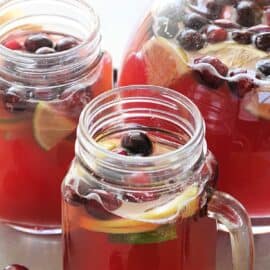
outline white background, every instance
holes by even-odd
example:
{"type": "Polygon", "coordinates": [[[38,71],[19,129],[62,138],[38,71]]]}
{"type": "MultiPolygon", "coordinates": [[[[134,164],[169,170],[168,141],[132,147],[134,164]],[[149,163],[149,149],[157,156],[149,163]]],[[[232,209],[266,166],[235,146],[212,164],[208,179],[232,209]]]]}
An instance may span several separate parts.
{"type": "Polygon", "coordinates": [[[107,50],[112,54],[115,67],[118,67],[127,44],[131,37],[138,23],[144,16],[148,8],[150,8],[153,0],[89,0],[90,3],[100,17],[102,29],[103,41],[103,47],[107,50]]]}

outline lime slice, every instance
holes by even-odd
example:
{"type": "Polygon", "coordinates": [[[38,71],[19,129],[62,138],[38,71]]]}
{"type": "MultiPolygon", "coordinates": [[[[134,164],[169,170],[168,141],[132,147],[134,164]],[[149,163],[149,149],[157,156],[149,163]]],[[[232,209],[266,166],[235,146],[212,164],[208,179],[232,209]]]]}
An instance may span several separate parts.
{"type": "Polygon", "coordinates": [[[58,144],[60,142],[69,135],[76,129],[76,123],[62,114],[54,108],[47,103],[41,101],[37,106],[34,114],[33,121],[33,126],[34,134],[35,138],[38,143],[44,150],[48,151],[58,144]]]}
{"type": "Polygon", "coordinates": [[[141,233],[119,234],[110,234],[109,237],[110,242],[115,243],[139,244],[144,244],[159,243],[176,239],[177,235],[176,224],[168,224],[170,225],[165,225],[160,227],[153,231],[141,233]]]}
{"type": "Polygon", "coordinates": [[[184,74],[190,70],[187,64],[188,60],[186,53],[182,49],[177,47],[164,38],[160,37],[154,37],[146,43],[142,49],[142,54],[146,65],[147,81],[148,84],[157,85],[167,87],[171,85],[184,74]]]}
{"type": "Polygon", "coordinates": [[[247,99],[249,99],[247,103],[246,101],[246,105],[245,109],[254,116],[262,119],[269,120],[270,120],[270,92],[258,92],[258,93],[248,96],[247,99]]]}
{"type": "Polygon", "coordinates": [[[226,42],[213,44],[210,44],[206,47],[198,51],[199,54],[204,55],[208,55],[213,56],[217,58],[230,68],[243,68],[254,67],[257,61],[269,55],[265,52],[257,49],[252,45],[243,45],[230,41],[226,42]]]}

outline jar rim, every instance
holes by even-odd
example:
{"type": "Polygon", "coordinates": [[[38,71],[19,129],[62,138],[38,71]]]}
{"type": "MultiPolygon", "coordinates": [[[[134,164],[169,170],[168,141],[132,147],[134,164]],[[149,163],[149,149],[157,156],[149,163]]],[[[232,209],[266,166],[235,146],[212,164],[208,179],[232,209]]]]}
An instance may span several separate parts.
{"type": "Polygon", "coordinates": [[[197,106],[192,101],[182,94],[179,93],[168,88],[152,85],[128,85],[130,86],[118,87],[106,92],[100,95],[91,101],[84,109],[81,114],[78,128],[77,133],[77,141],[79,136],[84,136],[86,140],[84,140],[85,145],[84,146],[85,149],[91,149],[91,147],[95,148],[102,155],[109,155],[114,159],[120,162],[130,163],[137,164],[135,163],[141,164],[142,162],[149,163],[157,161],[161,159],[169,159],[176,155],[180,155],[189,151],[198,145],[201,146],[205,143],[205,124],[201,114],[197,106]],[[94,112],[98,104],[105,100],[109,97],[114,95],[120,91],[127,91],[132,89],[155,90],[162,92],[167,95],[174,99],[179,101],[179,104],[183,105],[191,111],[193,115],[195,128],[194,132],[190,138],[185,144],[180,147],[176,149],[160,155],[143,157],[141,156],[123,156],[106,149],[99,144],[89,133],[87,128],[89,119],[89,115],[94,112]]]}

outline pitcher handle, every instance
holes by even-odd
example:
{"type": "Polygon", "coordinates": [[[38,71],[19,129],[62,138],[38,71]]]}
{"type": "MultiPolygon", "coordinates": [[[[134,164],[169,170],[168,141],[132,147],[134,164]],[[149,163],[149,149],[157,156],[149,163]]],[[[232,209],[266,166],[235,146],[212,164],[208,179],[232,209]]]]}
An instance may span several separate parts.
{"type": "Polygon", "coordinates": [[[230,235],[232,248],[233,270],[254,270],[254,243],[250,220],[246,211],[242,205],[235,199],[229,195],[225,193],[217,191],[212,191],[212,195],[211,199],[208,204],[208,216],[217,220],[216,221],[226,228],[230,235]]]}

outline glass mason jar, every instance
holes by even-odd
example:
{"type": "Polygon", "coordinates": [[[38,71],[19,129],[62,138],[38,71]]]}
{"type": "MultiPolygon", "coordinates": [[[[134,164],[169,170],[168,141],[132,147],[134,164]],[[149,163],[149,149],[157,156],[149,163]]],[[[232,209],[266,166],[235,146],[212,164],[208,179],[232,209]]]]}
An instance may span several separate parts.
{"type": "Polygon", "coordinates": [[[0,2],[0,59],[1,63],[0,72],[0,146],[1,150],[0,159],[1,168],[0,179],[0,220],[11,225],[20,230],[37,234],[54,233],[58,231],[61,226],[61,183],[74,155],[75,132],[80,113],[85,105],[95,96],[112,87],[112,66],[110,56],[101,50],[101,39],[99,19],[86,1],[66,0],[10,0],[0,2]]]}
{"type": "Polygon", "coordinates": [[[180,94],[165,88],[150,86],[131,86],[113,90],[103,94],[94,100],[84,109],[79,122],[75,151],[76,155],[62,185],[63,201],[64,270],[92,268],[102,270],[143,270],[166,269],[215,270],[216,230],[216,220],[224,225],[230,233],[232,241],[234,270],[253,269],[253,241],[249,218],[243,207],[233,198],[214,189],[216,177],[217,164],[213,156],[207,149],[203,120],[197,107],[188,99],[180,94]]]}
{"type": "Polygon", "coordinates": [[[157,85],[171,88],[182,93],[194,101],[201,111],[206,121],[207,137],[209,148],[215,155],[220,165],[220,177],[219,188],[231,194],[241,201],[247,209],[251,217],[260,218],[270,217],[269,189],[270,165],[270,91],[269,77],[270,73],[269,47],[270,33],[270,8],[269,1],[245,0],[168,0],[166,1],[157,1],[140,26],[130,43],[123,62],[119,85],[137,84],[139,83],[157,85]]]}

